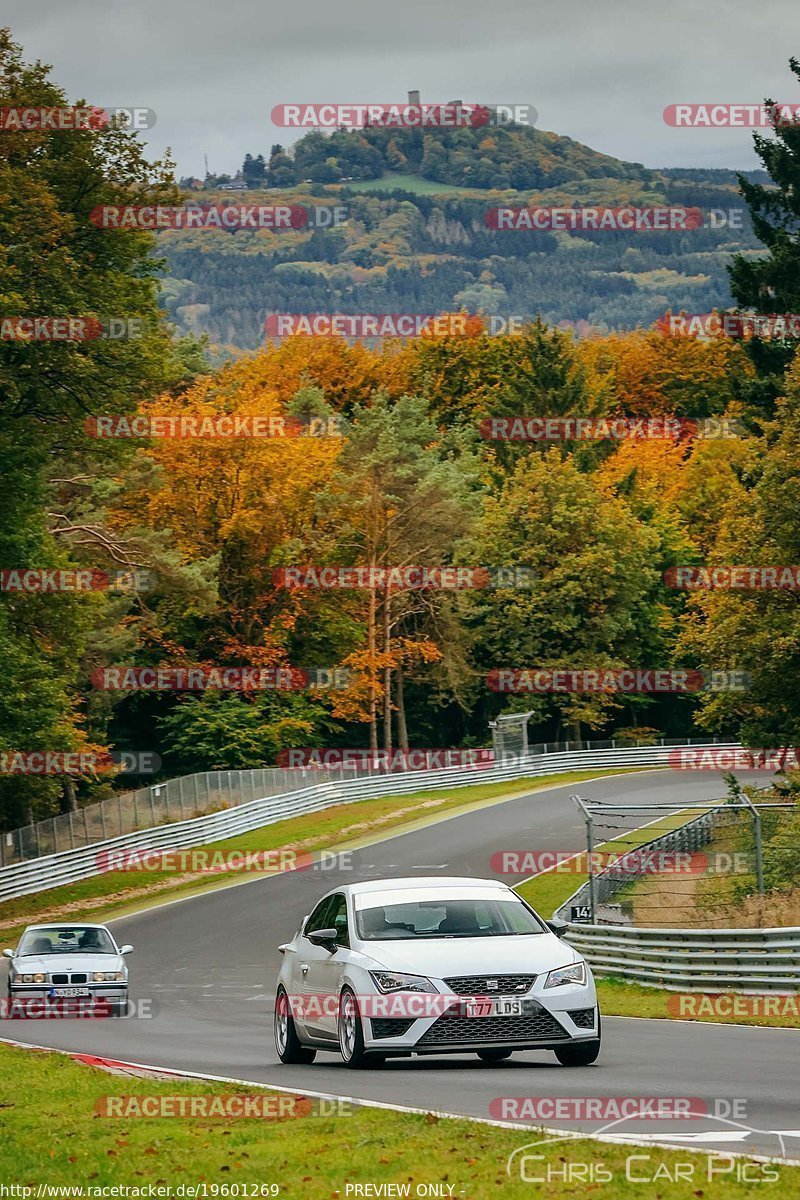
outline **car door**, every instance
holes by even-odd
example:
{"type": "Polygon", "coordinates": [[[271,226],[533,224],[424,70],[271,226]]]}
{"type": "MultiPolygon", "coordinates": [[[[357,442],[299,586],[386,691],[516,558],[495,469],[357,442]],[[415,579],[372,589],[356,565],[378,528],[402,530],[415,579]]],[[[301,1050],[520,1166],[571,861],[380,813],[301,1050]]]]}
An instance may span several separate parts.
{"type": "Polygon", "coordinates": [[[343,972],[349,957],[349,927],[346,895],[337,892],[330,899],[330,903],[324,914],[324,923],[317,928],[337,928],[336,947],[334,951],[308,943],[310,951],[306,960],[308,967],[305,977],[309,997],[313,997],[315,1017],[319,1013],[319,1022],[316,1028],[316,1035],[330,1039],[337,1039],[338,1000],[343,972]]]}
{"type": "Polygon", "coordinates": [[[312,944],[306,935],[311,932],[328,927],[327,915],[332,906],[333,897],[327,896],[312,910],[295,941],[292,953],[293,959],[289,1000],[296,1027],[312,1036],[325,1036],[321,1032],[321,1014],[319,1000],[313,993],[313,977],[309,979],[313,963],[323,955],[327,957],[329,952],[312,944]]]}

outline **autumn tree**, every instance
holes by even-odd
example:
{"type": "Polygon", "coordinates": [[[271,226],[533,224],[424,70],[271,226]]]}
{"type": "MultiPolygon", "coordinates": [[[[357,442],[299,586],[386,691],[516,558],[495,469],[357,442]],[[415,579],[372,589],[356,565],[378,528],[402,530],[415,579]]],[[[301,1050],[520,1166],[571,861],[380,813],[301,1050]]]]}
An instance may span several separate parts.
{"type": "MultiPolygon", "coordinates": [[[[658,572],[655,556],[659,540],[622,499],[601,492],[590,477],[576,469],[574,462],[556,450],[520,461],[499,492],[487,498],[478,541],[485,556],[501,554],[503,561],[527,568],[535,576],[532,587],[503,590],[485,600],[475,616],[480,660],[486,671],[505,668],[558,669],[618,668],[624,665],[652,666],[660,645],[656,596],[658,572]]],[[[603,726],[619,703],[610,693],[556,694],[546,697],[525,695],[512,699],[510,706],[532,708],[541,719],[554,713],[580,737],[581,723],[595,729],[603,726]]]]}
{"type": "MultiPolygon", "coordinates": [[[[736,734],[747,744],[757,746],[793,746],[800,735],[800,704],[794,684],[800,664],[800,611],[795,588],[772,590],[699,590],[691,594],[692,605],[684,636],[684,645],[709,670],[743,672],[746,677],[744,690],[722,690],[704,695],[700,717],[705,729],[736,734]]],[[[795,568],[800,559],[800,467],[796,450],[800,436],[800,371],[795,364],[786,375],[786,395],[778,400],[774,421],[767,424],[767,435],[752,448],[743,486],[732,497],[706,565],[760,565],[795,568]]]]}
{"type": "MultiPolygon", "coordinates": [[[[767,99],[764,103],[772,109],[773,135],[753,134],[754,149],[770,178],[769,184],[761,184],[739,175],[739,186],[749,210],[755,235],[768,251],[758,256],[738,254],[733,257],[729,270],[731,290],[741,308],[764,314],[800,313],[800,129],[793,117],[788,121],[781,119],[781,108],[767,99]]],[[[775,398],[780,392],[782,375],[794,357],[796,346],[795,339],[749,338],[745,346],[760,376],[760,385],[751,388],[751,403],[762,411],[770,412],[775,398]]],[[[792,74],[800,82],[800,61],[793,57],[789,61],[792,74]]]]}
{"type": "MultiPolygon", "coordinates": [[[[171,163],[147,163],[137,137],[112,123],[84,131],[6,130],[0,140],[0,317],[69,316],[105,321],[122,318],[139,322],[140,338],[46,341],[6,338],[0,341],[0,468],[4,481],[0,502],[3,567],[68,567],[87,561],[102,569],[114,561],[102,529],[79,529],[62,491],[63,480],[93,474],[99,458],[106,473],[113,473],[127,452],[121,445],[106,444],[102,453],[83,428],[87,417],[131,411],[139,400],[179,379],[182,369],[158,305],[153,236],[145,231],[96,229],[89,217],[96,206],[176,201],[171,163]]],[[[88,743],[79,688],[80,663],[103,603],[101,598],[62,595],[16,596],[0,595],[0,635],[5,665],[5,702],[0,702],[0,747],[12,750],[75,749],[88,743]]],[[[0,107],[68,107],[67,95],[50,78],[47,65],[25,63],[8,30],[0,30],[0,107]]],[[[52,812],[59,799],[54,780],[0,780],[0,821],[13,824],[52,812]]],[[[61,802],[74,804],[74,787],[66,783],[61,802]]]]}
{"type": "MultiPolygon", "coordinates": [[[[115,519],[122,530],[168,530],[178,567],[194,573],[196,589],[183,596],[174,587],[170,596],[161,596],[138,626],[140,660],[156,664],[311,668],[337,665],[341,642],[356,645],[357,631],[333,598],[320,592],[292,591],[275,582],[273,571],[286,563],[315,560],[333,531],[317,500],[335,468],[343,439],[328,422],[333,416],[320,389],[306,385],[285,403],[275,382],[281,377],[270,360],[252,359],[233,364],[214,375],[203,376],[178,396],[165,394],[142,406],[143,415],[217,419],[225,415],[244,421],[258,419],[276,436],[158,438],[139,451],[136,475],[129,473],[128,489],[116,499],[115,519]],[[317,416],[323,436],[314,436],[299,422],[306,416],[317,416]],[[200,586],[204,579],[215,588],[211,598],[200,586]]],[[[180,701],[152,698],[152,710],[167,738],[176,737],[176,755],[190,736],[193,720],[204,745],[213,746],[212,730],[220,731],[241,715],[244,743],[261,728],[265,757],[281,744],[295,744],[299,730],[310,731],[330,710],[320,701],[301,706],[292,694],[278,693],[268,697],[248,696],[220,707],[214,698],[184,698],[180,701]]]]}
{"type": "MultiPolygon", "coordinates": [[[[443,565],[451,561],[454,547],[470,527],[475,507],[471,495],[476,464],[466,450],[441,438],[424,399],[405,395],[393,404],[385,393],[377,393],[370,405],[355,409],[351,431],[329,494],[343,524],[342,548],[352,562],[372,568],[443,565]]],[[[451,599],[435,589],[368,588],[364,605],[366,652],[358,661],[367,683],[366,710],[372,750],[378,747],[378,713],[382,707],[384,748],[393,745],[392,710],[397,708],[400,748],[409,747],[403,688],[404,677],[417,665],[442,660],[449,651],[437,636],[451,599]]]]}

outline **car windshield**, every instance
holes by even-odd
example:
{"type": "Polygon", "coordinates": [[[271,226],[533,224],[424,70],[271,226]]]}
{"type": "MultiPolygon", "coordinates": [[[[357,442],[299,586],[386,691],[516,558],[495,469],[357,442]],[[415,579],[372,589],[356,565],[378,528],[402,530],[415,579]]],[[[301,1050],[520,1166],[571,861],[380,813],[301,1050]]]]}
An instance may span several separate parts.
{"type": "Polygon", "coordinates": [[[45,954],[77,953],[84,954],[113,954],[117,952],[110,936],[105,929],[93,927],[65,926],[29,930],[23,935],[16,954],[21,957],[45,954]]]}
{"type": "Polygon", "coordinates": [[[357,914],[357,925],[360,938],[367,941],[484,937],[540,934],[546,931],[534,914],[519,900],[491,899],[479,897],[470,899],[424,900],[400,902],[361,909],[357,914]]]}

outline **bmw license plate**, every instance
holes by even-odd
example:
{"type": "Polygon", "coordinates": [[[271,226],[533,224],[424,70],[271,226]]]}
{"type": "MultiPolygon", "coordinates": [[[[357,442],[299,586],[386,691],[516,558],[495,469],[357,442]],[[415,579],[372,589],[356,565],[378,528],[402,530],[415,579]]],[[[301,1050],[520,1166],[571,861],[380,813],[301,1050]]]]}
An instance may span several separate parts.
{"type": "Polygon", "coordinates": [[[509,999],[499,998],[497,999],[485,999],[468,1001],[466,1005],[466,1016],[471,1017],[504,1016],[512,1016],[523,1015],[523,1003],[521,999],[509,999]]]}
{"type": "Polygon", "coordinates": [[[67,998],[80,997],[88,997],[92,994],[88,988],[68,987],[53,988],[53,993],[55,997],[67,998]]]}

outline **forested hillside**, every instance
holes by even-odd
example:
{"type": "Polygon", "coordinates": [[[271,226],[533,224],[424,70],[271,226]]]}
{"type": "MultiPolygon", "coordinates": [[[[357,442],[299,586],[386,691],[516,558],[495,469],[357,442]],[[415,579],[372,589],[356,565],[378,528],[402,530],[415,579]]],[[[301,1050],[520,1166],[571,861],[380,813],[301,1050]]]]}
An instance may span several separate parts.
{"type": "MultiPolygon", "coordinates": [[[[733,171],[653,171],[606,156],[570,139],[532,129],[439,131],[438,136],[413,130],[370,130],[304,136],[289,155],[278,145],[267,162],[248,155],[242,178],[250,183],[246,202],[346,205],[347,222],[335,228],[286,232],[166,231],[157,242],[169,270],[163,295],[167,310],[180,329],[208,336],[214,354],[228,356],[263,344],[265,317],[274,312],[435,312],[459,310],[531,320],[540,315],[549,323],[585,333],[648,327],[668,309],[703,312],[732,303],[725,267],[732,252],[757,247],[733,171]],[[487,228],[486,209],[499,205],[565,207],[636,205],[697,207],[709,215],[707,227],[685,232],[507,232],[487,228]]],[[[191,193],[198,202],[231,202],[227,194],[213,189],[191,193]]]]}

